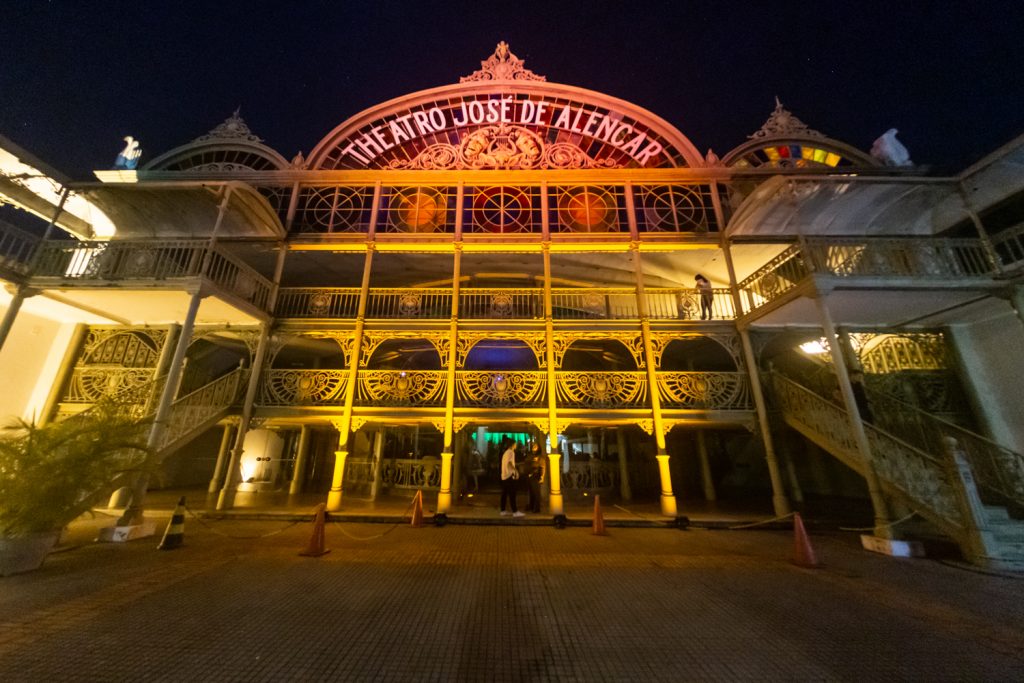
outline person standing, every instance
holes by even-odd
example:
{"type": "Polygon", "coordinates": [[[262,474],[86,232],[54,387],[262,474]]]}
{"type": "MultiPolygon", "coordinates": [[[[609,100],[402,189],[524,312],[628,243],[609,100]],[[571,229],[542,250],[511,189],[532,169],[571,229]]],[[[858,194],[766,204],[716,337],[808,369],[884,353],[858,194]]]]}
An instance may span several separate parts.
{"type": "Polygon", "coordinates": [[[713,289],[711,283],[703,275],[698,273],[695,277],[697,292],[700,298],[701,314],[701,320],[710,320],[712,317],[713,289]]]}
{"type": "Polygon", "coordinates": [[[532,513],[539,513],[541,510],[541,487],[544,481],[546,470],[546,464],[545,459],[541,452],[539,444],[534,442],[531,447],[531,452],[526,462],[526,468],[527,482],[529,486],[529,500],[528,511],[532,513]]]}
{"type": "Polygon", "coordinates": [[[517,510],[516,491],[519,475],[515,461],[515,453],[516,445],[514,441],[507,440],[506,447],[501,459],[501,486],[502,490],[500,502],[500,514],[504,516],[523,517],[524,513],[517,510]],[[510,511],[506,511],[506,503],[509,503],[510,511]]]}

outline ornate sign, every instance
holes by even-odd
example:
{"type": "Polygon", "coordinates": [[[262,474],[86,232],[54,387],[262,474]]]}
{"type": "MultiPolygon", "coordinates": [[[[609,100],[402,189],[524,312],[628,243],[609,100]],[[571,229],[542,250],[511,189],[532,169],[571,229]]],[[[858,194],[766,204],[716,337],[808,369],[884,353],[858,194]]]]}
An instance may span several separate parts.
{"type": "Polygon", "coordinates": [[[481,63],[483,67],[457,85],[424,91],[393,101],[351,119],[329,135],[311,155],[310,167],[324,170],[366,168],[399,169],[549,169],[604,167],[687,167],[696,150],[662,120],[633,105],[581,89],[550,84],[526,68],[502,42],[491,57],[481,63]]]}

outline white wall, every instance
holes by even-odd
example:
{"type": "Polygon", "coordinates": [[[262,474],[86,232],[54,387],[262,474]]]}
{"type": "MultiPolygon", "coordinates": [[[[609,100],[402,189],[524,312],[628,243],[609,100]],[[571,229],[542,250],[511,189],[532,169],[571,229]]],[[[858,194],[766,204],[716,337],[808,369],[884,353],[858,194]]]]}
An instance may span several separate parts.
{"type": "Polygon", "coordinates": [[[951,337],[960,361],[962,380],[978,417],[982,421],[984,433],[999,444],[1024,454],[1024,325],[1014,312],[1008,311],[1006,315],[995,320],[964,326],[951,327],[951,337]]]}
{"type": "MultiPolygon", "coordinates": [[[[0,354],[0,421],[5,422],[14,417],[34,418],[45,402],[74,330],[74,324],[57,322],[31,313],[22,308],[0,354]]],[[[6,309],[6,305],[0,305],[0,316],[6,309]]]]}

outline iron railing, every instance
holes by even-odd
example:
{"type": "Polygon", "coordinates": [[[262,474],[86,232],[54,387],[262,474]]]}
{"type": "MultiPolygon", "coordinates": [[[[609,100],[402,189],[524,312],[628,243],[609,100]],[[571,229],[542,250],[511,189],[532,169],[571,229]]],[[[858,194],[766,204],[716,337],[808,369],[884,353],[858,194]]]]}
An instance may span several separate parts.
{"type": "Polygon", "coordinates": [[[805,240],[803,253],[813,272],[842,277],[869,276],[955,278],[974,277],[990,277],[995,271],[982,242],[977,239],[953,239],[928,237],[908,238],[810,237],[805,240]]]}
{"type": "Polygon", "coordinates": [[[27,274],[34,254],[41,241],[39,238],[4,221],[0,221],[0,266],[20,275],[27,274]]]}
{"type": "Polygon", "coordinates": [[[787,248],[762,267],[740,282],[738,286],[746,313],[750,313],[757,308],[781,296],[794,288],[811,274],[798,246],[794,244],[787,248]]]}

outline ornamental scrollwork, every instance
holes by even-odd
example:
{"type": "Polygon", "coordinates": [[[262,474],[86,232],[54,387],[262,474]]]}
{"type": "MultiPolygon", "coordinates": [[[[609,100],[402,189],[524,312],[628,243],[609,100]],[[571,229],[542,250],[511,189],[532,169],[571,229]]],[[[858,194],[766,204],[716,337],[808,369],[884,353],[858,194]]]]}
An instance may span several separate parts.
{"type": "Polygon", "coordinates": [[[752,139],[763,139],[782,137],[791,137],[795,136],[806,137],[825,138],[824,134],[810,128],[803,122],[784,107],[777,96],[775,100],[776,104],[775,108],[763,126],[747,138],[752,139]]]}
{"type": "Polygon", "coordinates": [[[640,419],[642,420],[637,420],[635,424],[642,430],[649,435],[654,435],[654,419],[640,419]]]}
{"type": "Polygon", "coordinates": [[[556,428],[558,434],[564,434],[575,421],[571,419],[559,418],[556,421],[556,428]]]}
{"type": "Polygon", "coordinates": [[[460,371],[457,375],[457,397],[460,405],[489,407],[504,406],[533,406],[542,404],[545,397],[544,388],[546,384],[546,377],[543,373],[514,371],[460,371]]]}
{"type": "Polygon", "coordinates": [[[561,404],[584,407],[641,407],[645,405],[647,394],[647,383],[645,373],[635,372],[563,372],[558,377],[557,395],[561,404]]]}
{"type": "Polygon", "coordinates": [[[348,372],[343,370],[274,370],[265,371],[262,391],[261,404],[267,406],[329,405],[342,403],[344,396],[344,390],[348,372]]]}
{"type": "Polygon", "coordinates": [[[749,381],[744,373],[736,372],[666,372],[657,374],[662,406],[690,409],[716,409],[750,410],[752,407],[749,388],[749,381]]]}
{"type": "Polygon", "coordinates": [[[563,169],[608,168],[617,166],[613,159],[598,160],[591,157],[577,145],[567,142],[548,144],[538,135],[525,127],[502,123],[480,128],[465,136],[459,144],[437,143],[429,146],[412,159],[407,160],[395,159],[389,163],[390,168],[402,170],[467,170],[490,169],[563,169]]]}
{"type": "Polygon", "coordinates": [[[358,398],[361,405],[400,406],[427,406],[444,404],[445,373],[441,371],[364,370],[358,373],[358,398]]]}
{"type": "Polygon", "coordinates": [[[533,81],[546,81],[546,77],[536,74],[524,66],[524,61],[511,52],[508,45],[505,41],[499,41],[493,54],[485,60],[481,61],[481,68],[469,75],[460,78],[460,83],[480,81],[510,80],[533,81]]]}
{"type": "Polygon", "coordinates": [[[370,421],[369,418],[364,417],[352,416],[350,419],[350,430],[353,432],[357,432],[370,421]]]}
{"type": "Polygon", "coordinates": [[[537,417],[535,418],[526,418],[526,421],[534,426],[541,434],[546,436],[549,432],[549,428],[550,422],[548,418],[544,417],[537,417]]]}
{"type": "Polygon", "coordinates": [[[456,434],[462,431],[466,426],[473,421],[462,418],[453,418],[452,425],[453,423],[453,434],[456,434]]]}
{"type": "Polygon", "coordinates": [[[445,423],[446,421],[444,417],[438,418],[428,418],[427,423],[434,427],[434,429],[443,435],[445,432],[445,423]]]}
{"type": "Polygon", "coordinates": [[[127,403],[144,402],[152,386],[154,369],[150,368],[138,368],[87,366],[80,366],[74,369],[68,388],[63,398],[63,402],[76,403],[94,403],[106,397],[114,398],[127,403]]]}
{"type": "Polygon", "coordinates": [[[242,141],[258,143],[262,142],[262,139],[252,133],[248,126],[240,116],[240,109],[236,109],[231,116],[217,126],[206,134],[196,138],[192,143],[220,140],[242,141]]]}

